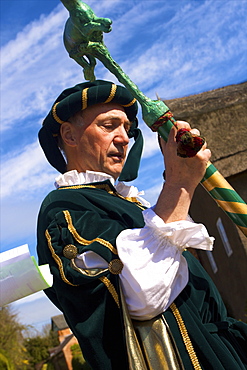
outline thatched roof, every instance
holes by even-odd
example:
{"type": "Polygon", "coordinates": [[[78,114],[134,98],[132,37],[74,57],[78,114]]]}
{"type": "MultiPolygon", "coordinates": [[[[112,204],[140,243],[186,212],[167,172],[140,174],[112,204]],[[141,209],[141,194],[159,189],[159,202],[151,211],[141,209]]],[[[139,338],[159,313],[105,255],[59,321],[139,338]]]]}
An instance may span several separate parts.
{"type": "Polygon", "coordinates": [[[163,99],[173,113],[175,118],[179,120],[185,120],[189,122],[191,126],[200,129],[201,135],[206,138],[208,145],[212,152],[212,156],[211,160],[224,177],[227,177],[247,170],[247,82],[239,84],[227,86],[222,88],[182,98],[167,100],[163,99]]]}

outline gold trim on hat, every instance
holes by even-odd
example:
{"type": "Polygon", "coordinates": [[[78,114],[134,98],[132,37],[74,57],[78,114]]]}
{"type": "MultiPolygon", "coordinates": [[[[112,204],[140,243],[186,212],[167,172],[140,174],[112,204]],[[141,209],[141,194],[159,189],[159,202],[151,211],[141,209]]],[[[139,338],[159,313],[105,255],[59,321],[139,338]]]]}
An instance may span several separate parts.
{"type": "Polygon", "coordinates": [[[87,102],[88,98],[87,96],[87,92],[89,88],[86,88],[82,90],[82,110],[86,109],[87,107],[87,102]]]}
{"type": "Polygon", "coordinates": [[[104,103],[108,103],[111,102],[115,95],[116,94],[117,86],[116,84],[112,84],[110,94],[109,96],[104,103]]]}
{"type": "Polygon", "coordinates": [[[126,104],[127,105],[122,104],[123,107],[129,107],[133,105],[133,103],[134,105],[136,101],[135,97],[130,103],[126,104]]]}
{"type": "Polygon", "coordinates": [[[56,119],[54,120],[60,124],[62,124],[66,121],[62,121],[58,116],[56,110],[57,106],[59,103],[58,101],[57,104],[56,102],[52,108],[52,113],[54,119],[56,119]]]}

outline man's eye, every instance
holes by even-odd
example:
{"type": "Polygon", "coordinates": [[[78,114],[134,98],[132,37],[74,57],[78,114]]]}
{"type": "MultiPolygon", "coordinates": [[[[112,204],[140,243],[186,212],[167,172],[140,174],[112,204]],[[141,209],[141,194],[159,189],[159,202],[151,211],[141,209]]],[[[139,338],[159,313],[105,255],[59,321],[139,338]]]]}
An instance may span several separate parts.
{"type": "Polygon", "coordinates": [[[110,123],[106,124],[105,124],[102,126],[108,130],[110,130],[114,129],[114,125],[110,123]]]}

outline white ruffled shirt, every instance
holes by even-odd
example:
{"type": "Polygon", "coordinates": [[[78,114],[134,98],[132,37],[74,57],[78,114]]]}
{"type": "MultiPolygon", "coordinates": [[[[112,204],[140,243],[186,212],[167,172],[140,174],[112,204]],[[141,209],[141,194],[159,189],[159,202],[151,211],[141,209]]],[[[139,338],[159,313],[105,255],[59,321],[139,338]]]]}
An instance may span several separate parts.
{"type": "MultiPolygon", "coordinates": [[[[148,320],[165,311],[184,288],[188,282],[188,269],[186,260],[182,255],[183,250],[190,247],[207,250],[212,250],[214,238],[209,236],[204,224],[195,224],[188,215],[187,220],[172,222],[166,224],[151,208],[147,208],[143,213],[145,224],[144,228],[129,229],[123,230],[118,236],[116,240],[116,245],[120,259],[124,266],[122,271],[119,275],[127,305],[132,318],[138,320],[148,320]]],[[[109,179],[114,186],[114,179],[109,175],[104,173],[89,171],[81,174],[74,170],[66,173],[56,178],[56,187],[83,184],[102,181],[109,179]]],[[[108,264],[105,260],[94,252],[89,251],[77,256],[75,262],[78,267],[86,269],[95,268],[107,268],[108,264]]],[[[137,188],[133,186],[128,186],[120,181],[115,187],[120,194],[125,197],[136,197],[145,207],[151,207],[150,204],[142,198],[143,192],[139,192],[137,188]]]]}

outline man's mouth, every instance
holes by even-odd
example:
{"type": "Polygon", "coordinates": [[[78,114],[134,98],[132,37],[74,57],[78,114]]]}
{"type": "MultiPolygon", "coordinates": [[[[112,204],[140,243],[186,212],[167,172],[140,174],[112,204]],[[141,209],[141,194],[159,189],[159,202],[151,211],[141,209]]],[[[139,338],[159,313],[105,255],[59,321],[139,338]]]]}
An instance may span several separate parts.
{"type": "Polygon", "coordinates": [[[108,155],[116,160],[122,161],[124,158],[124,154],[119,152],[113,152],[108,155]]]}

